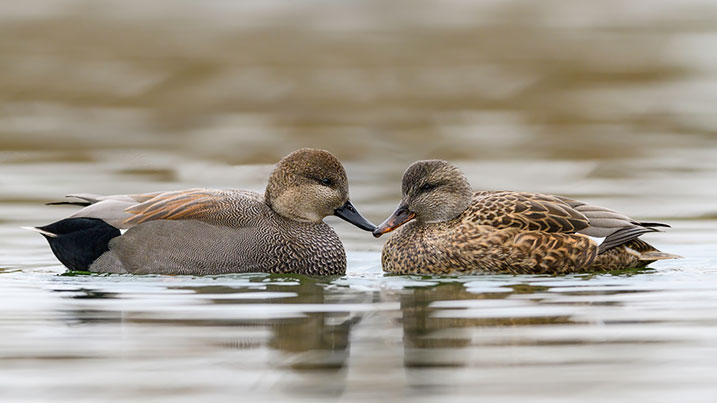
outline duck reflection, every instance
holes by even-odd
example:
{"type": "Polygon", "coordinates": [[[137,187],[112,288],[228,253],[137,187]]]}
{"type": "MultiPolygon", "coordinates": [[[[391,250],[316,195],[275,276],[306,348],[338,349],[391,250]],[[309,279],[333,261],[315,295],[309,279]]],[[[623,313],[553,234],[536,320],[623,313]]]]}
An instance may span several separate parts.
{"type": "Polygon", "coordinates": [[[71,309],[64,308],[65,317],[74,325],[95,323],[99,321],[132,324],[185,327],[232,327],[237,337],[229,341],[224,339],[210,341],[217,347],[237,349],[248,349],[266,347],[281,353],[274,364],[279,367],[288,367],[299,370],[306,369],[339,369],[345,366],[349,353],[349,334],[352,327],[357,321],[357,315],[347,312],[320,309],[321,305],[331,306],[337,299],[346,302],[339,292],[332,298],[327,295],[327,285],[332,278],[319,278],[296,275],[253,276],[239,284],[233,284],[231,277],[217,285],[189,285],[162,287],[142,293],[137,290],[112,290],[118,286],[104,284],[104,289],[84,287],[64,287],[55,291],[72,300],[71,309]],[[256,313],[248,315],[232,313],[224,309],[226,305],[237,306],[237,311],[253,305],[257,307],[256,313]],[[175,304],[166,304],[168,297],[172,297],[175,304]],[[255,331],[262,328],[269,331],[268,334],[255,331]]]}
{"type": "MultiPolygon", "coordinates": [[[[274,352],[269,359],[269,366],[279,369],[288,369],[291,373],[280,377],[275,387],[287,392],[319,397],[338,396],[344,392],[346,381],[346,367],[350,356],[349,335],[353,326],[357,321],[355,316],[348,312],[326,312],[318,308],[315,312],[304,312],[300,315],[282,318],[253,320],[233,324],[239,327],[262,327],[269,330],[269,334],[257,347],[255,339],[238,337],[234,342],[236,347],[240,349],[250,346],[260,348],[266,346],[274,352]]],[[[336,303],[335,296],[327,292],[327,285],[331,279],[310,277],[299,275],[271,275],[266,278],[255,280],[256,285],[262,288],[259,292],[266,295],[287,295],[284,297],[272,298],[265,300],[249,300],[241,299],[242,293],[256,293],[257,289],[246,288],[240,289],[223,286],[203,287],[194,290],[198,293],[235,295],[238,299],[213,299],[214,304],[266,304],[284,306],[289,311],[293,310],[288,305],[303,305],[296,308],[303,311],[304,307],[330,306],[336,303]]]]}
{"type": "MultiPolygon", "coordinates": [[[[353,289],[332,278],[264,274],[248,276],[221,276],[214,278],[183,278],[179,277],[133,278],[109,277],[65,283],[55,291],[62,293],[64,302],[57,307],[80,334],[100,335],[121,349],[121,356],[163,362],[167,359],[205,360],[220,367],[238,371],[250,370],[260,386],[302,395],[336,396],[358,390],[370,380],[372,387],[387,391],[431,385],[426,372],[411,369],[488,365],[491,359],[482,355],[484,351],[521,342],[502,333],[494,328],[547,324],[570,323],[570,317],[545,314],[541,304],[547,289],[530,280],[500,279],[495,282],[490,278],[420,279],[418,287],[404,286],[395,291],[381,288],[353,289]],[[351,351],[352,331],[365,341],[351,351]],[[525,306],[537,309],[535,317],[524,315],[525,306]],[[377,367],[384,371],[383,384],[375,379],[377,367]],[[486,338],[488,328],[492,334],[486,338]]],[[[115,357],[117,353],[111,349],[94,352],[94,357],[115,357]]]]}
{"type": "MultiPolygon", "coordinates": [[[[483,328],[568,323],[571,319],[566,316],[539,316],[531,317],[503,315],[494,316],[477,314],[473,317],[461,314],[469,304],[460,301],[481,300],[504,300],[519,294],[530,294],[543,291],[547,288],[525,284],[516,284],[505,287],[507,292],[488,292],[478,293],[469,291],[464,282],[442,282],[434,286],[420,287],[404,290],[400,297],[404,342],[404,367],[450,367],[471,365],[471,355],[460,352],[466,348],[479,346],[486,343],[473,341],[473,334],[483,328]],[[447,307],[440,305],[440,301],[453,301],[455,306],[447,307]]],[[[494,341],[490,345],[508,345],[510,341],[494,341]]]]}
{"type": "MultiPolygon", "coordinates": [[[[200,295],[207,295],[212,304],[256,305],[287,305],[285,311],[293,314],[286,317],[232,321],[234,326],[247,327],[264,327],[270,330],[270,336],[261,343],[282,354],[275,365],[299,370],[310,369],[339,369],[345,366],[349,353],[349,332],[354,323],[349,312],[323,312],[319,309],[314,312],[303,312],[302,306],[294,310],[290,305],[300,305],[316,306],[333,303],[326,296],[326,286],[332,278],[320,278],[297,275],[272,275],[251,280],[255,287],[238,288],[224,285],[182,288],[191,290],[200,295]],[[270,298],[243,299],[241,295],[250,293],[276,297],[270,298]]],[[[250,346],[257,345],[251,340],[236,340],[234,344],[238,346],[250,346]]]]}
{"type": "MultiPolygon", "coordinates": [[[[354,323],[349,312],[312,312],[301,318],[292,318],[275,321],[270,325],[273,333],[269,342],[269,346],[288,355],[287,363],[294,369],[338,369],[345,366],[349,355],[349,333],[354,323]]],[[[297,293],[295,297],[276,303],[317,304],[332,304],[332,300],[327,300],[326,287],[327,281],[303,276],[297,277],[298,283],[290,285],[267,285],[267,291],[288,291],[297,293]]]]}
{"type": "Polygon", "coordinates": [[[132,283],[128,288],[124,282],[97,284],[93,287],[64,287],[56,289],[66,302],[61,309],[68,326],[82,326],[89,331],[96,331],[101,323],[116,330],[107,329],[108,337],[129,346],[122,354],[157,359],[204,356],[208,358],[218,355],[231,364],[242,367],[249,365],[256,371],[270,371],[271,376],[261,381],[285,391],[330,396],[342,393],[350,351],[349,335],[353,326],[361,319],[359,314],[334,308],[363,295],[346,293],[341,289],[328,286],[332,279],[287,275],[257,275],[251,276],[216,278],[217,285],[202,279],[200,286],[177,278],[160,277],[151,281],[152,287],[142,290],[142,284],[132,283]],[[170,285],[175,280],[183,285],[170,285]]]}

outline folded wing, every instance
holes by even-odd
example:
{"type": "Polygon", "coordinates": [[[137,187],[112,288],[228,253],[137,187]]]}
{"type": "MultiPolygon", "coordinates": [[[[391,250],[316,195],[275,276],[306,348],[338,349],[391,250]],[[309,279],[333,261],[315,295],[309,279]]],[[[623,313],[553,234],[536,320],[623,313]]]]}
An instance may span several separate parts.
{"type": "Polygon", "coordinates": [[[557,197],[548,195],[502,191],[496,192],[480,192],[475,194],[471,208],[477,213],[473,217],[482,225],[489,225],[500,228],[514,227],[529,230],[563,233],[574,233],[589,228],[590,223],[588,218],[557,197]]]}
{"type": "Polygon", "coordinates": [[[482,225],[489,225],[501,228],[514,227],[523,229],[556,233],[577,233],[593,237],[605,238],[599,249],[599,253],[628,242],[646,233],[660,231],[655,227],[668,227],[668,225],[659,223],[641,223],[615,211],[564,197],[522,192],[498,191],[494,192],[479,192],[475,194],[471,209],[475,210],[474,219],[482,225]]]}
{"type": "Polygon", "coordinates": [[[66,202],[66,204],[78,204],[87,206],[70,216],[79,217],[98,218],[117,228],[127,229],[142,223],[155,220],[197,220],[205,222],[238,227],[250,224],[256,214],[264,213],[268,206],[264,203],[261,195],[253,192],[236,190],[198,189],[190,189],[178,191],[149,193],[145,194],[101,196],[88,194],[80,194],[67,196],[81,200],[77,202],[66,202]]]}

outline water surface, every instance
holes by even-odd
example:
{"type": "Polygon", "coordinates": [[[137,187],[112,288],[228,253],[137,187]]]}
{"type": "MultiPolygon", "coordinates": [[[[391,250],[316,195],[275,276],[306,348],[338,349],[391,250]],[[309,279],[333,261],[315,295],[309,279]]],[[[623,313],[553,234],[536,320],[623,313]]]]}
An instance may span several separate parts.
{"type": "Polygon", "coordinates": [[[47,0],[0,5],[0,385],[2,402],[188,401],[476,401],[714,401],[717,364],[717,126],[716,7],[709,1],[433,2],[241,2],[95,2],[47,0]],[[346,163],[354,204],[376,223],[387,216],[399,200],[402,170],[419,158],[444,158],[458,163],[476,189],[510,189],[561,194],[622,211],[641,220],[670,222],[672,230],[643,237],[660,249],[686,258],[655,263],[652,270],[601,275],[420,277],[384,276],[379,265],[382,242],[333,217],[326,220],[336,229],[348,250],[348,274],[330,278],[245,274],[210,277],[168,276],[65,276],[42,237],[18,227],[45,224],[69,215],[74,208],[42,205],[73,192],[115,194],[200,187],[235,187],[262,191],[273,162],[304,145],[329,149],[346,163]]]}

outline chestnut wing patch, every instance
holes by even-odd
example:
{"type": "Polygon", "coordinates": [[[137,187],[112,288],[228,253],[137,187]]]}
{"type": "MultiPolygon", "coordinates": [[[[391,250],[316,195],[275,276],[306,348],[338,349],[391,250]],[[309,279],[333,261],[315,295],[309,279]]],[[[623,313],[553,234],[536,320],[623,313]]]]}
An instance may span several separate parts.
{"type": "Polygon", "coordinates": [[[227,193],[223,191],[210,189],[192,189],[180,191],[160,193],[146,201],[129,207],[125,211],[133,215],[125,220],[125,224],[134,225],[153,220],[201,219],[221,210],[228,204],[227,193]]]}
{"type": "Polygon", "coordinates": [[[489,225],[499,228],[513,227],[522,229],[558,233],[573,233],[578,232],[590,226],[589,219],[583,214],[571,207],[564,199],[548,195],[517,192],[499,191],[497,192],[479,192],[474,195],[473,201],[469,209],[469,214],[479,225],[489,225]]]}

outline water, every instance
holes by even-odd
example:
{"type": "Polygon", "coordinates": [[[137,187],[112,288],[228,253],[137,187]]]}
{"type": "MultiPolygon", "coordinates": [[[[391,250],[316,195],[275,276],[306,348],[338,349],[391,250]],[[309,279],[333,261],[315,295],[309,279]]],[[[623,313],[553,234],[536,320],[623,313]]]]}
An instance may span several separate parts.
{"type": "Polygon", "coordinates": [[[8,401],[289,401],[476,401],[714,401],[717,364],[717,129],[713,105],[717,102],[716,9],[709,1],[509,2],[391,2],[211,2],[206,3],[46,1],[0,4],[0,302],[0,401],[8,401]],[[399,199],[401,172],[413,161],[425,158],[448,158],[463,168],[475,189],[510,189],[562,194],[616,209],[643,220],[669,222],[674,228],[644,238],[662,250],[684,256],[682,260],[657,262],[651,270],[631,273],[550,277],[490,275],[440,278],[383,276],[379,259],[382,242],[335,218],[328,218],[348,249],[348,275],[330,278],[250,274],[209,277],[155,276],[66,276],[41,237],[18,227],[50,223],[75,211],[70,207],[42,205],[72,192],[129,193],[206,186],[262,190],[273,163],[288,152],[307,145],[331,150],[346,164],[355,206],[376,223],[388,215],[399,199]]]}

